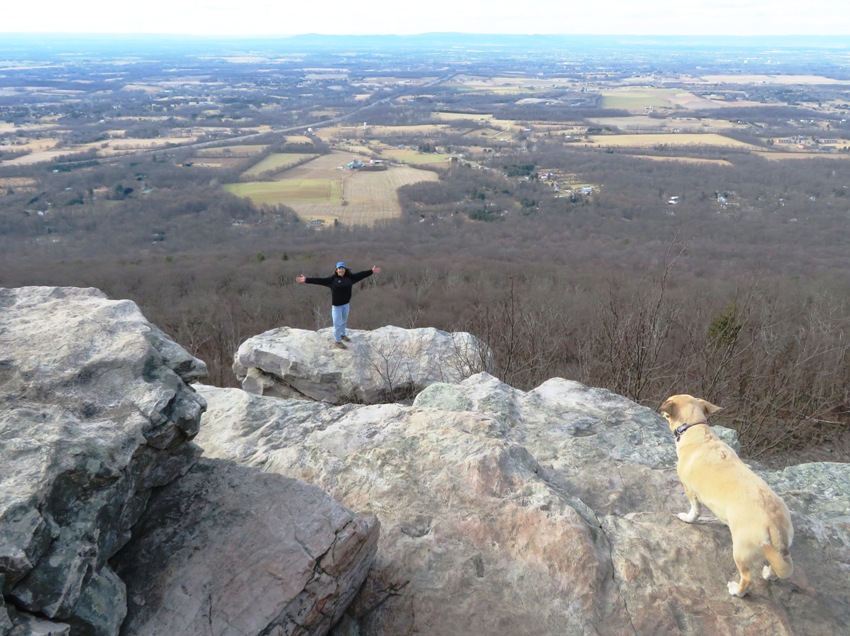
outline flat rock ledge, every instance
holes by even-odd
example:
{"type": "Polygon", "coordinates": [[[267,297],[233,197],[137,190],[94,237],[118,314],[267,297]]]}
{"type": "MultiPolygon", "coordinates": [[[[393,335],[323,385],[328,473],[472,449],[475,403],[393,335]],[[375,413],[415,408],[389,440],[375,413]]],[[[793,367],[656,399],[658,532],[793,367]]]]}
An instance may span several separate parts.
{"type": "Polygon", "coordinates": [[[409,329],[387,326],[371,331],[349,330],[350,341],[343,350],[335,346],[331,328],[313,331],[283,327],[271,330],[246,340],[239,348],[234,357],[233,369],[244,390],[252,394],[286,398],[306,399],[335,404],[354,403],[371,404],[409,400],[425,387],[437,382],[458,382],[480,371],[489,371],[492,366],[492,354],[487,346],[467,332],[447,332],[431,328],[409,329]]]}

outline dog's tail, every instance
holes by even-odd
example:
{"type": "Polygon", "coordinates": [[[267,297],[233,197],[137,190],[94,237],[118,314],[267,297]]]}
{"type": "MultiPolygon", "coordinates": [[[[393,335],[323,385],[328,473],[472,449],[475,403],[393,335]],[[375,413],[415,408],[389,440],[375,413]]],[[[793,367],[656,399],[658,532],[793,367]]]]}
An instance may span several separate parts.
{"type": "Polygon", "coordinates": [[[787,578],[791,576],[793,572],[793,562],[790,556],[790,542],[783,532],[774,532],[773,529],[770,533],[770,541],[765,543],[763,546],[765,556],[773,571],[780,578],[787,578]]]}

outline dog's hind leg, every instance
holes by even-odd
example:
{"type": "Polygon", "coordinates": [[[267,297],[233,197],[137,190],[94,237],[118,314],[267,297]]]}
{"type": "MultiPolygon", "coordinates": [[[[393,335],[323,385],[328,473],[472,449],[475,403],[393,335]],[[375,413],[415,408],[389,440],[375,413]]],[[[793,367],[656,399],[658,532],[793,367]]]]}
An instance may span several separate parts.
{"type": "Polygon", "coordinates": [[[751,555],[748,551],[743,557],[733,545],[733,557],[740,574],[740,580],[728,582],[727,587],[730,594],[734,596],[741,597],[746,595],[750,586],[751,580],[751,574],[750,570],[751,562],[751,555]]]}

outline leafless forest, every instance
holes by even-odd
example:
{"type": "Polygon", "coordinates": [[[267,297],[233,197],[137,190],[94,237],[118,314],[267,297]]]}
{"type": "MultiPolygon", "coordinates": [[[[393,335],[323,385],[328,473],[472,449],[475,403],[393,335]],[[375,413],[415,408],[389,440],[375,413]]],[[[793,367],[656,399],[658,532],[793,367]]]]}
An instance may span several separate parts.
{"type": "MultiPolygon", "coordinates": [[[[439,130],[400,129],[374,142],[451,153],[454,160],[422,167],[437,172],[440,180],[406,186],[397,193],[403,216],[368,226],[309,227],[285,204],[258,204],[223,192],[219,184],[239,181],[244,166],[209,167],[197,164],[197,149],[186,145],[99,158],[96,151],[43,164],[9,162],[26,154],[16,142],[33,122],[50,114],[68,123],[67,148],[104,138],[106,112],[166,109],[161,118],[135,120],[136,136],[162,135],[168,117],[198,123],[210,109],[173,97],[168,107],[129,88],[157,70],[125,78],[125,91],[102,91],[57,105],[52,99],[23,103],[13,88],[34,83],[59,89],[74,79],[5,68],[2,76],[0,154],[0,286],[65,285],[97,287],[112,297],[134,299],[148,318],[209,365],[212,385],[237,386],[230,366],[235,349],[248,337],[282,325],[311,329],[330,326],[327,290],[293,283],[296,274],[329,275],[336,260],[345,259],[355,271],[380,264],[384,271],[356,287],[349,325],[357,330],[392,325],[472,332],[494,349],[498,378],[525,390],[558,376],[609,389],[653,408],[671,393],[692,393],[725,407],[713,421],[738,429],[746,456],[778,464],[806,459],[850,461],[850,249],[850,163],[842,155],[850,137],[846,116],[850,85],[786,87],[784,97],[762,84],[748,87],[748,106],[691,112],[692,117],[723,118],[736,124],[729,136],[750,148],[701,146],[684,149],[657,144],[637,150],[589,143],[596,119],[627,115],[575,90],[556,101],[521,100],[497,92],[467,93],[422,84],[399,100],[390,89],[374,88],[373,106],[355,116],[371,125],[402,126],[432,122],[437,108],[470,113],[439,130]],[[837,154],[776,162],[751,148],[773,149],[777,138],[839,139],[837,154]],[[480,113],[519,123],[513,136],[483,142],[476,121],[480,113]],[[583,127],[575,141],[551,132],[552,122],[583,127]],[[552,173],[592,187],[586,191],[553,187],[552,173]]],[[[341,115],[354,107],[344,92],[362,92],[351,77],[377,73],[351,67],[343,91],[315,83],[308,100],[303,70],[264,74],[269,86],[257,85],[247,66],[196,70],[241,90],[216,99],[232,108],[213,141],[244,137],[264,117],[287,131],[252,133],[252,143],[264,143],[264,155],[293,149],[289,126],[307,125],[320,107],[341,115]]],[[[487,78],[540,66],[506,53],[471,69],[487,78]]],[[[617,73],[646,72],[650,53],[640,50],[617,73]]],[[[335,142],[316,136],[304,150],[327,154],[335,142]]],[[[847,81],[847,66],[805,70],[847,81]]],[[[432,77],[427,54],[410,78],[432,77]]],[[[572,74],[600,72],[594,59],[572,74]]],[[[401,65],[382,71],[398,81],[401,65]]],[[[683,69],[649,69],[661,76],[683,69]]]]}

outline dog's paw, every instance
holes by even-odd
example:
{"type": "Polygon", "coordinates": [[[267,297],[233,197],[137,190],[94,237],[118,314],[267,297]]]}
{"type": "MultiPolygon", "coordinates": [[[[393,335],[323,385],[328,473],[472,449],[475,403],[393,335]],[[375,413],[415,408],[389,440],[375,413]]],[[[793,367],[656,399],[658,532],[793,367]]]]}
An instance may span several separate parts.
{"type": "Polygon", "coordinates": [[[738,582],[734,581],[727,582],[727,587],[729,592],[731,596],[742,597],[746,595],[746,591],[742,592],[739,591],[739,586],[738,582]]]}
{"type": "Polygon", "coordinates": [[[762,576],[765,580],[772,581],[778,578],[773,571],[771,565],[765,565],[762,572],[762,576]]]}
{"type": "Polygon", "coordinates": [[[689,512],[687,513],[678,513],[678,518],[683,521],[690,524],[697,520],[697,516],[689,512]]]}

